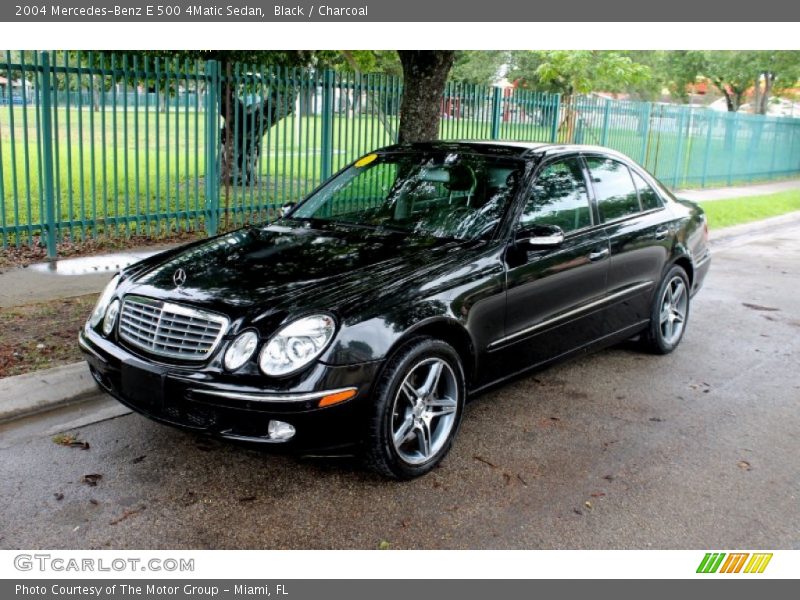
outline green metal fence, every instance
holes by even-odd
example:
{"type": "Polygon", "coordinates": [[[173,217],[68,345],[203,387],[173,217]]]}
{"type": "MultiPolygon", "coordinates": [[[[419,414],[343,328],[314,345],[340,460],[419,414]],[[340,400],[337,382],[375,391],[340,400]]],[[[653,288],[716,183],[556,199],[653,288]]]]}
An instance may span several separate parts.
{"type": "MultiPolygon", "coordinates": [[[[162,236],[177,231],[215,231],[272,218],[282,204],[299,200],[325,178],[359,156],[397,139],[402,81],[389,76],[233,64],[223,70],[219,64],[169,60],[150,57],[8,51],[0,55],[0,241],[3,247],[44,242],[54,257],[58,241],[99,236],[162,236]]],[[[565,99],[556,94],[450,82],[442,97],[440,134],[443,139],[521,140],[538,142],[599,144],[625,152],[671,187],[722,185],[800,175],[800,119],[722,113],[703,108],[611,100],[594,96],[565,99]]]]}

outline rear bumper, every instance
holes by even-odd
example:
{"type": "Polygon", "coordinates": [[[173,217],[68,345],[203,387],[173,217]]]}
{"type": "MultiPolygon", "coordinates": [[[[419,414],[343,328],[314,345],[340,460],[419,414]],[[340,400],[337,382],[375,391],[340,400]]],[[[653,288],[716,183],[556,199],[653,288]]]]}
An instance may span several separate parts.
{"type": "Polygon", "coordinates": [[[265,377],[264,387],[237,384],[235,376],[201,369],[189,369],[156,363],[135,355],[91,330],[83,329],[78,341],[98,385],[129,408],[154,420],[181,428],[226,438],[267,444],[272,447],[301,452],[320,452],[341,450],[355,446],[362,440],[369,413],[372,384],[381,366],[381,361],[347,366],[315,365],[304,382],[293,388],[268,387],[269,380],[265,377]],[[293,425],[297,433],[289,441],[279,441],[269,437],[268,426],[272,419],[293,425]],[[356,389],[355,397],[339,404],[320,408],[319,401],[323,396],[349,389],[356,389]]]}
{"type": "Polygon", "coordinates": [[[710,267],[711,261],[711,252],[707,247],[704,255],[694,263],[694,275],[692,284],[691,297],[699,291],[703,284],[710,267]]]}

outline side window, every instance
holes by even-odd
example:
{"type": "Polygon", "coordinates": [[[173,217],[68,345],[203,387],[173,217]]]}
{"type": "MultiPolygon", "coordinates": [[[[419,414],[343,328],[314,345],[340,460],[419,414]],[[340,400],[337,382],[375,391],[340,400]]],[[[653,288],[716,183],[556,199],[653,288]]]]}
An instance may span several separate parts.
{"type": "Polygon", "coordinates": [[[608,221],[641,212],[637,191],[628,168],[625,164],[614,160],[595,157],[588,157],[586,161],[592,178],[597,199],[601,221],[608,221]]]}
{"type": "Polygon", "coordinates": [[[657,193],[639,174],[634,171],[632,171],[633,176],[639,195],[643,210],[650,210],[662,207],[663,203],[657,193]]]}
{"type": "Polygon", "coordinates": [[[565,233],[591,225],[591,215],[587,190],[580,164],[577,159],[573,158],[547,165],[538,175],[524,209],[519,225],[523,227],[536,224],[558,225],[565,233]]]}

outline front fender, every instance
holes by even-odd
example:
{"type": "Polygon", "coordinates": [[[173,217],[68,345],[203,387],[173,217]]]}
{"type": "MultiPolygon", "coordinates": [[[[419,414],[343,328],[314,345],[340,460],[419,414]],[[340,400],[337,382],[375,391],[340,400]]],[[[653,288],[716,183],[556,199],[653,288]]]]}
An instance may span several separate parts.
{"type": "Polygon", "coordinates": [[[378,315],[353,323],[343,322],[340,331],[331,345],[321,357],[322,362],[333,365],[357,364],[372,361],[385,359],[396,345],[413,334],[436,324],[455,325],[462,329],[463,325],[454,317],[449,305],[442,300],[430,299],[413,306],[393,311],[387,314],[378,315]]]}

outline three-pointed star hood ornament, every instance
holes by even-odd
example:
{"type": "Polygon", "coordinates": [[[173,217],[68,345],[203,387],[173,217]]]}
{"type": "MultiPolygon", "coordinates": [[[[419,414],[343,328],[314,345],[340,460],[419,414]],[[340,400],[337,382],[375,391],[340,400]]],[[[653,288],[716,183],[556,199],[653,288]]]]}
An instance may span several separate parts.
{"type": "Polygon", "coordinates": [[[187,279],[186,272],[181,267],[174,272],[173,277],[173,282],[176,287],[182,287],[185,283],[187,279]]]}

